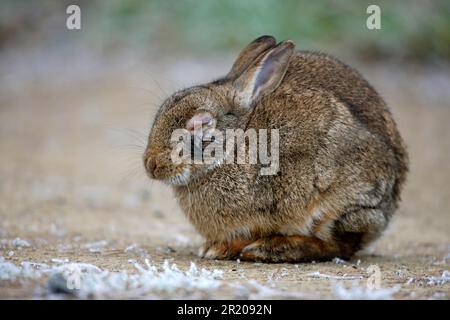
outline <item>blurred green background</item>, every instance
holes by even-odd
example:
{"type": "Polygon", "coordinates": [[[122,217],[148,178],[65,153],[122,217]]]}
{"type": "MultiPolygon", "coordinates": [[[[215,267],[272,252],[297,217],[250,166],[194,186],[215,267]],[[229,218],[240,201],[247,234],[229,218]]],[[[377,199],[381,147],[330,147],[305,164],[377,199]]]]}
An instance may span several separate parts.
{"type": "Polygon", "coordinates": [[[279,39],[293,39],[301,49],[321,50],[355,55],[364,59],[384,59],[389,58],[413,60],[423,62],[450,61],[450,0],[424,1],[396,1],[354,0],[348,1],[248,0],[209,1],[203,0],[162,1],[130,0],[86,1],[30,1],[2,0],[0,18],[0,48],[4,50],[12,46],[57,46],[69,41],[79,41],[91,49],[106,54],[122,48],[177,55],[190,53],[236,51],[256,37],[263,34],[273,34],[279,39]],[[82,11],[82,30],[74,33],[65,29],[66,7],[70,4],[78,4],[82,11]],[[371,3],[381,6],[382,30],[370,30],[366,28],[367,8],[371,3]]]}

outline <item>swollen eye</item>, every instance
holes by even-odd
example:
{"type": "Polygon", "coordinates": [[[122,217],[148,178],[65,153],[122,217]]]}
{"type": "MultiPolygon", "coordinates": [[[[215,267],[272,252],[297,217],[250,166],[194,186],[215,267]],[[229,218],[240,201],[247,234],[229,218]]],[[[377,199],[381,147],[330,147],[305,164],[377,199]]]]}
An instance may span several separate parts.
{"type": "Polygon", "coordinates": [[[186,126],[186,130],[193,131],[196,126],[201,127],[205,125],[212,126],[214,122],[214,119],[212,115],[208,112],[204,112],[196,114],[187,122],[186,126]]]}

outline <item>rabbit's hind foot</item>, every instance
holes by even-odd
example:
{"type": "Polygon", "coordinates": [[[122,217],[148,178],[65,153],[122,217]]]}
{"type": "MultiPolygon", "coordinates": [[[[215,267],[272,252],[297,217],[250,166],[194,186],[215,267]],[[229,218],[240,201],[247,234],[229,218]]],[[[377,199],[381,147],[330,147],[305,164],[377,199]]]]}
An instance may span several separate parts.
{"type": "Polygon", "coordinates": [[[269,237],[261,238],[243,248],[239,258],[245,261],[254,261],[278,263],[285,262],[293,263],[298,262],[323,261],[330,260],[336,257],[348,259],[353,255],[355,251],[346,246],[341,245],[332,240],[328,241],[324,241],[315,237],[311,237],[296,235],[288,236],[276,235],[269,237]]]}

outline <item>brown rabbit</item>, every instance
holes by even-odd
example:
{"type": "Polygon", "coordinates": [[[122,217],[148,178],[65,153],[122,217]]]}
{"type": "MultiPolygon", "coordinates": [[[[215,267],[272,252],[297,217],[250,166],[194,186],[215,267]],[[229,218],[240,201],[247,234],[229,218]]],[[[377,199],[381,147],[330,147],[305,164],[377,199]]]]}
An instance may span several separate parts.
{"type": "Polygon", "coordinates": [[[201,251],[201,257],[217,259],[236,259],[271,262],[294,262],[330,259],[334,257],[349,258],[366,244],[379,236],[386,227],[398,204],[408,168],[408,157],[394,121],[384,101],[363,77],[350,67],[328,55],[304,51],[295,51],[293,42],[285,41],[277,44],[272,36],[262,36],[249,44],[240,54],[229,73],[224,77],[210,83],[193,87],[176,92],[163,103],[157,115],[150,133],[143,161],[149,177],[171,184],[179,203],[187,217],[206,241],[201,251]],[[175,129],[184,128],[191,130],[193,120],[199,121],[206,129],[212,126],[222,131],[228,128],[279,129],[279,172],[275,175],[260,175],[261,164],[230,164],[219,162],[214,165],[198,164],[173,164],[170,154],[172,150],[171,135],[175,129]]]}

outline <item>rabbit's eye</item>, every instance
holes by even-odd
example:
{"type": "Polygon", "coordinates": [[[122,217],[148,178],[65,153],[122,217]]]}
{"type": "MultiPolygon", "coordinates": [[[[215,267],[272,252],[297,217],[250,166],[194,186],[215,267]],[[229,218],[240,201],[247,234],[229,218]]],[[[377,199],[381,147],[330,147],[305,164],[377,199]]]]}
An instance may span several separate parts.
{"type": "Polygon", "coordinates": [[[223,115],[226,117],[236,117],[236,114],[232,112],[227,112],[223,115]]]}

